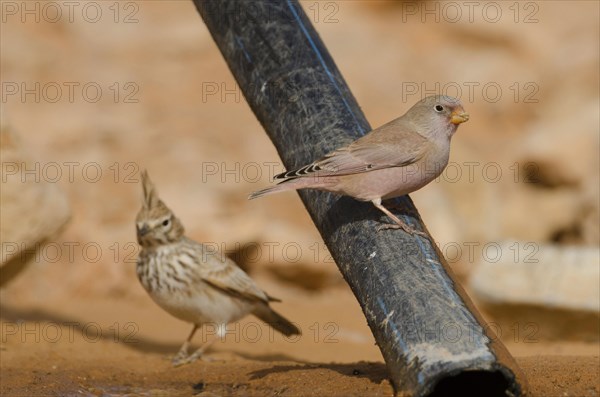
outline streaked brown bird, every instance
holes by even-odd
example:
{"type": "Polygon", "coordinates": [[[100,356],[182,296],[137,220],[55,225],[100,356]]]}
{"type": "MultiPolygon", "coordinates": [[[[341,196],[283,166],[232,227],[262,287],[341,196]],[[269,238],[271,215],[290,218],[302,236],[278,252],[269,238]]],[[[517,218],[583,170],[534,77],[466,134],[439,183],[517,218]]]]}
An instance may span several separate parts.
{"type": "Polygon", "coordinates": [[[181,222],[167,206],[160,200],[147,172],[143,171],[141,175],[143,194],[143,205],[136,218],[137,240],[141,247],[136,269],[139,280],[154,301],[170,314],[182,320],[193,324],[193,328],[189,336],[173,360],[174,366],[190,363],[201,357],[211,343],[207,343],[192,354],[188,356],[188,348],[197,329],[204,324],[213,324],[217,330],[217,337],[223,337],[227,324],[239,320],[248,314],[252,314],[287,336],[301,333],[298,328],[270,307],[270,302],[279,301],[266,293],[257,286],[251,278],[230,259],[184,236],[184,228],[181,222]]]}
{"type": "Polygon", "coordinates": [[[382,200],[401,196],[418,190],[439,176],[448,164],[451,138],[461,123],[468,121],[469,117],[459,100],[450,96],[428,96],[418,102],[402,116],[372,131],[348,145],[330,153],[312,163],[295,170],[275,175],[274,180],[279,184],[250,194],[249,200],[265,195],[282,191],[301,189],[317,189],[349,196],[361,201],[370,201],[396,223],[383,228],[400,228],[411,234],[426,235],[408,225],[382,205],[382,200]]]}

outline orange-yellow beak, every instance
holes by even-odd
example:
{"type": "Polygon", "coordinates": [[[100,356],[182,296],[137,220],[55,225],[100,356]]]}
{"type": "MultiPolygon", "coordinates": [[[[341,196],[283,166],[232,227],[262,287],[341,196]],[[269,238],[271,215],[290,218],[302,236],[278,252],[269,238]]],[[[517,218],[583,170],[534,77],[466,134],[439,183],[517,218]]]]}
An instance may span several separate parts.
{"type": "Polygon", "coordinates": [[[450,122],[453,124],[458,125],[465,122],[469,120],[469,114],[464,111],[464,109],[460,108],[455,110],[451,113],[451,115],[450,122]]]}

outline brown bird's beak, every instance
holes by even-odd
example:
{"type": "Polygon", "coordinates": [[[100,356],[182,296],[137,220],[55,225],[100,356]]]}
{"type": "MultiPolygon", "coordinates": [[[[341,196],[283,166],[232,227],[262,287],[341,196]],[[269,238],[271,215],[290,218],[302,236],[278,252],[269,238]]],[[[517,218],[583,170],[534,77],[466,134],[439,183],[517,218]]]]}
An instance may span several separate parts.
{"type": "Polygon", "coordinates": [[[465,110],[462,109],[456,109],[458,110],[454,110],[451,114],[450,122],[453,124],[458,125],[465,122],[469,120],[469,114],[463,111],[465,110]]]}
{"type": "Polygon", "coordinates": [[[140,228],[138,228],[137,233],[138,231],[138,236],[142,237],[143,236],[147,234],[150,230],[150,229],[147,224],[146,226],[145,224],[140,228]]]}

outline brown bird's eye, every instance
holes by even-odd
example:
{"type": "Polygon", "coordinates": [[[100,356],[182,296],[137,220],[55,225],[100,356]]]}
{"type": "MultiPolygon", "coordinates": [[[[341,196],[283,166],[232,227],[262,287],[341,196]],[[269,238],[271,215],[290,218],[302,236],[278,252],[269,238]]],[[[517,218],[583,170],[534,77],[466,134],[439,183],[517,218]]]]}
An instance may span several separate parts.
{"type": "Polygon", "coordinates": [[[167,219],[163,221],[162,224],[164,226],[168,226],[169,224],[169,220],[167,219]]]}
{"type": "Polygon", "coordinates": [[[438,106],[437,104],[434,108],[436,112],[441,112],[445,109],[444,108],[443,106],[438,104],[438,106]]]}

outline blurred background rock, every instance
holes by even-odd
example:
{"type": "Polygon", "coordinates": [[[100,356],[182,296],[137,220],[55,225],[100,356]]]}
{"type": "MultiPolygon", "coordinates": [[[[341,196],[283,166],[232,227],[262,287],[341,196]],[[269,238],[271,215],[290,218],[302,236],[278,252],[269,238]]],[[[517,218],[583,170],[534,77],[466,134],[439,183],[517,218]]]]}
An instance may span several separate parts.
{"type": "Polygon", "coordinates": [[[38,162],[28,158],[22,147],[18,135],[4,126],[0,126],[0,156],[2,160],[2,187],[0,191],[0,198],[2,217],[2,222],[0,226],[0,240],[2,244],[2,256],[0,262],[0,287],[8,283],[26,268],[41,252],[46,243],[52,240],[68,221],[70,212],[66,196],[57,185],[39,177],[37,167],[38,162]],[[29,174],[29,178],[21,177],[29,174]]]}
{"type": "MultiPolygon", "coordinates": [[[[30,307],[67,304],[74,299],[98,300],[118,296],[121,302],[141,302],[148,299],[136,280],[134,219],[142,200],[137,171],[147,168],[165,201],[183,221],[189,236],[228,252],[271,293],[297,309],[307,302],[329,301],[324,317],[336,312],[335,301],[348,302],[349,292],[295,192],[248,202],[247,193],[270,184],[270,175],[283,170],[276,151],[250,110],[190,0],[113,3],[97,2],[102,17],[79,4],[70,20],[67,7],[58,2],[62,18],[40,5],[38,18],[24,13],[19,2],[15,13],[3,3],[2,42],[2,112],[38,164],[39,176],[67,194],[73,217],[63,234],[50,240],[62,249],[56,259],[50,251],[39,251],[29,268],[2,290],[2,303],[30,307]],[[63,174],[55,181],[48,166],[58,163],[63,174]]],[[[455,134],[449,167],[439,179],[411,196],[447,259],[465,283],[487,265],[496,268],[473,279],[485,284],[485,277],[520,278],[529,271],[543,271],[543,261],[532,267],[521,261],[543,245],[555,248],[599,247],[599,49],[598,2],[548,2],[443,3],[429,2],[302,2],[373,127],[399,116],[423,96],[441,93],[460,97],[472,119],[455,134]]],[[[515,304],[535,309],[546,304],[542,301],[513,301],[528,294],[507,288],[494,295],[490,318],[510,324],[515,304]]],[[[23,241],[3,230],[22,227],[2,200],[3,259],[7,243],[23,241]]],[[[591,284],[579,309],[596,319],[598,310],[584,302],[599,302],[598,284],[591,284]]],[[[567,261],[552,263],[552,274],[576,272],[567,261]]],[[[476,288],[469,289],[482,307],[491,298],[476,288]]],[[[8,175],[3,156],[2,187],[22,174],[8,175]]],[[[359,318],[360,329],[370,341],[364,322],[359,318]]],[[[600,259],[591,255],[592,268],[600,259]]],[[[359,316],[356,304],[349,313],[359,316]]]]}

